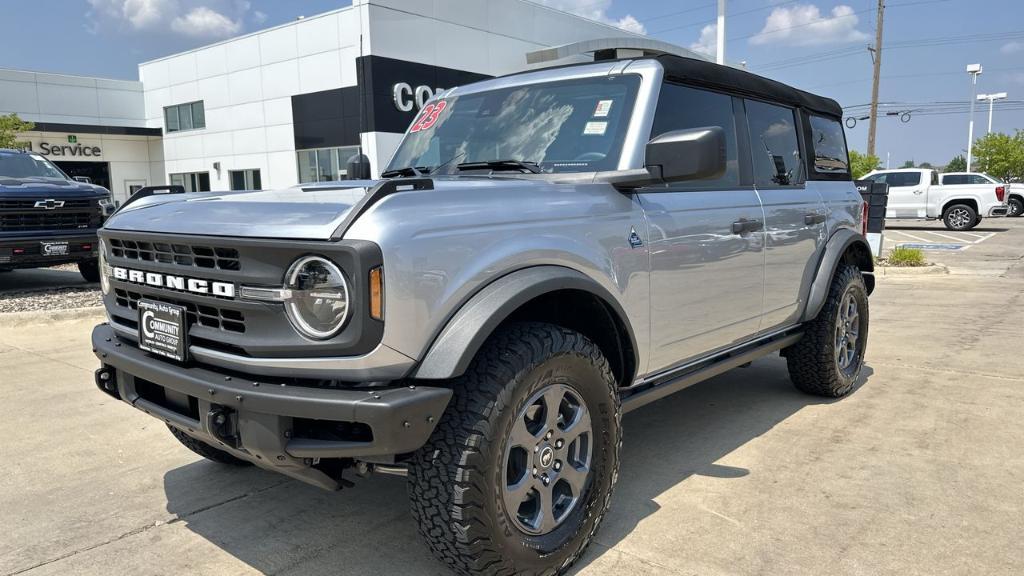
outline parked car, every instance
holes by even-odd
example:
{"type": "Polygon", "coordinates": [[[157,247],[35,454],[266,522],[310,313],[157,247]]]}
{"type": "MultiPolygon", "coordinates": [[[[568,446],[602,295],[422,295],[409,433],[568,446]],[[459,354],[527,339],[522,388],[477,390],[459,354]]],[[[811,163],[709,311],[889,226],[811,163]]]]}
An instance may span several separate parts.
{"type": "Polygon", "coordinates": [[[90,282],[99,282],[97,229],[102,225],[104,217],[113,209],[110,192],[99,186],[74,180],[41,155],[28,151],[8,149],[0,149],[0,271],[7,271],[17,268],[36,268],[76,262],[83,277],[90,282]]]}
{"type": "Polygon", "coordinates": [[[985,173],[963,172],[940,173],[940,182],[944,185],[962,185],[966,184],[989,185],[1005,186],[1007,190],[1006,197],[1008,208],[1007,217],[1018,217],[1024,214],[1024,184],[1018,183],[1005,183],[985,173]]]}
{"type": "Polygon", "coordinates": [[[102,229],[103,297],[109,321],[93,331],[92,345],[101,363],[95,382],[102,391],[160,419],[186,447],[215,462],[258,465],[329,490],[351,484],[344,471],[406,474],[413,515],[435,555],[460,574],[563,574],[590,542],[609,507],[620,464],[621,414],[763,356],[781,351],[797,389],[833,398],[849,394],[860,377],[868,331],[868,296],[875,285],[870,249],[862,233],[864,205],[852,181],[838,103],[740,70],[672,55],[583,64],[522,73],[445,91],[423,107],[380,180],[308,184],[285,191],[135,194],[102,229]]]}
{"type": "Polygon", "coordinates": [[[930,169],[897,169],[873,171],[862,179],[886,183],[889,187],[886,219],[942,219],[948,230],[969,230],[977,226],[984,217],[999,217],[1007,215],[1009,208],[1006,202],[1007,186],[997,182],[971,183],[941,183],[939,173],[930,169]]]}

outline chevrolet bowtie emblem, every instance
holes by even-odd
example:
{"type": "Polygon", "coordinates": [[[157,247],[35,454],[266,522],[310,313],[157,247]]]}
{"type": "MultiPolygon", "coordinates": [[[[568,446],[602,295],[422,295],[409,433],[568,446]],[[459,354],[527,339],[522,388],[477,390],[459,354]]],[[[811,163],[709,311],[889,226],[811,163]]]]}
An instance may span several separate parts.
{"type": "Polygon", "coordinates": [[[48,210],[52,210],[63,207],[65,203],[63,200],[46,199],[35,202],[34,207],[48,210]]]}

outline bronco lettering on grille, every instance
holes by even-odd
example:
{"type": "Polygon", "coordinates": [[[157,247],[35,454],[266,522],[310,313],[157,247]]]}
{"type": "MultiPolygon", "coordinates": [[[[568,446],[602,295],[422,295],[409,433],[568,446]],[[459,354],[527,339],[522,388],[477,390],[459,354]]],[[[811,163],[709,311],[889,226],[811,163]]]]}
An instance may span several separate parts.
{"type": "Polygon", "coordinates": [[[113,267],[112,272],[115,279],[127,282],[200,294],[210,294],[221,297],[230,298],[235,298],[235,285],[230,283],[183,277],[152,272],[146,272],[119,267],[113,267]]]}

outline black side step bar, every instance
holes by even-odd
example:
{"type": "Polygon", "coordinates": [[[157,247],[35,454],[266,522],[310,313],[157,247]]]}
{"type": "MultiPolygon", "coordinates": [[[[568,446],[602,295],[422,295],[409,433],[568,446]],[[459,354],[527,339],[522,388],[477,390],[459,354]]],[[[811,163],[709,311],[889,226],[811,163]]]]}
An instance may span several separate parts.
{"type": "Polygon", "coordinates": [[[623,392],[622,409],[624,413],[631,411],[715,376],[796,343],[803,336],[802,332],[779,336],[764,343],[757,343],[747,348],[742,348],[691,368],[683,368],[680,373],[673,373],[651,383],[639,385],[636,391],[628,390],[623,392]]]}

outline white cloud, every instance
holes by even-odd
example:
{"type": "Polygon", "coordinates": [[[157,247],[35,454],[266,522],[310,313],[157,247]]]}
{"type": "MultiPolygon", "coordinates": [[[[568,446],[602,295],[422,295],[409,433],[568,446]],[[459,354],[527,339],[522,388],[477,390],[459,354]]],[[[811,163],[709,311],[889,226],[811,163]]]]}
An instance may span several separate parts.
{"type": "Polygon", "coordinates": [[[183,16],[176,17],[171,23],[171,29],[181,34],[200,37],[225,37],[237,34],[242,28],[241,21],[235,21],[224,15],[205,6],[200,6],[192,10],[183,16]]]}
{"type": "Polygon", "coordinates": [[[708,24],[702,28],[699,39],[690,45],[689,50],[709,56],[714,56],[717,51],[717,24],[708,24]]]}
{"type": "Polygon", "coordinates": [[[256,24],[261,24],[265,23],[268,18],[267,14],[258,10],[253,12],[252,16],[253,20],[256,24]]]}
{"type": "Polygon", "coordinates": [[[1010,41],[1005,44],[1001,47],[1000,51],[1005,54],[1012,54],[1024,50],[1024,43],[1014,41],[1010,41]]]}
{"type": "Polygon", "coordinates": [[[630,14],[618,19],[612,18],[606,14],[612,3],[612,0],[602,0],[598,1],[590,0],[539,0],[539,3],[558,9],[621,28],[627,31],[642,34],[646,33],[645,26],[630,14]]]}
{"type": "Polygon", "coordinates": [[[90,14],[94,20],[96,15],[101,15],[125,22],[133,29],[138,30],[151,29],[162,23],[178,9],[176,0],[88,0],[92,10],[90,14]]]}
{"type": "Polygon", "coordinates": [[[803,46],[857,42],[868,40],[869,35],[857,29],[859,19],[850,6],[844,5],[835,6],[829,15],[823,15],[817,5],[807,4],[799,4],[794,6],[774,8],[767,18],[763,29],[756,35],[750,38],[750,43],[757,45],[775,43],[803,46]]]}
{"type": "MultiPolygon", "coordinates": [[[[252,8],[249,0],[237,0],[230,2],[223,0],[88,0],[90,8],[86,16],[86,29],[91,33],[98,33],[104,25],[112,24],[122,30],[141,31],[166,31],[194,37],[223,37],[239,33],[245,18],[252,8]]],[[[266,15],[257,11],[252,14],[255,22],[260,23],[266,19],[266,15]]]]}

